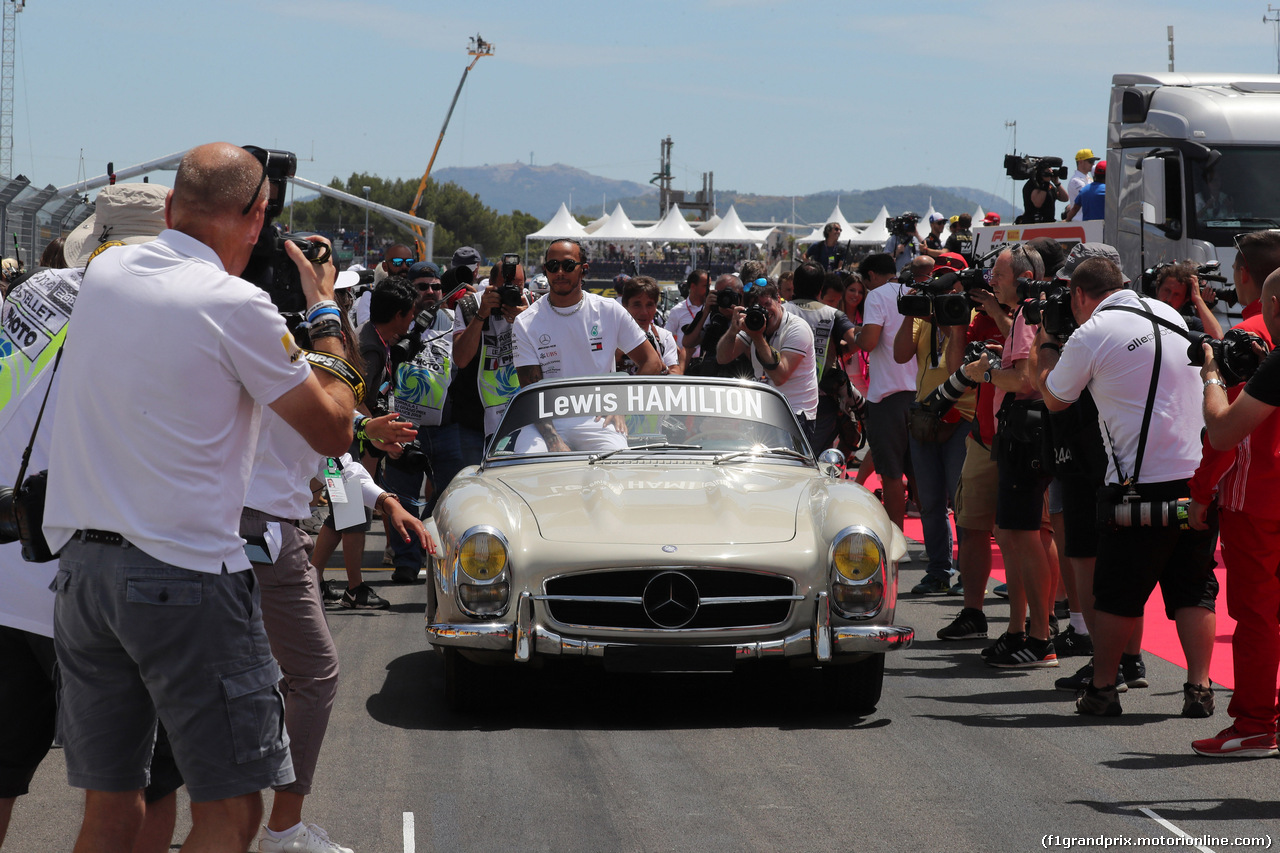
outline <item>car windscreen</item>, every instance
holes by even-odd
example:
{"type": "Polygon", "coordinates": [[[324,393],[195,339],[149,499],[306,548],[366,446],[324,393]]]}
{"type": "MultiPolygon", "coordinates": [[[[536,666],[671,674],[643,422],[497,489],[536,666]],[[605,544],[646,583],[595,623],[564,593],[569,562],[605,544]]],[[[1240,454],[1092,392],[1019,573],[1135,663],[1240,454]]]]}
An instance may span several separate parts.
{"type": "Polygon", "coordinates": [[[651,378],[628,383],[582,383],[530,388],[511,401],[490,447],[490,457],[558,452],[585,452],[598,454],[631,449],[704,451],[716,453],[782,448],[786,452],[810,454],[807,445],[784,399],[756,384],[731,385],[651,378]]]}

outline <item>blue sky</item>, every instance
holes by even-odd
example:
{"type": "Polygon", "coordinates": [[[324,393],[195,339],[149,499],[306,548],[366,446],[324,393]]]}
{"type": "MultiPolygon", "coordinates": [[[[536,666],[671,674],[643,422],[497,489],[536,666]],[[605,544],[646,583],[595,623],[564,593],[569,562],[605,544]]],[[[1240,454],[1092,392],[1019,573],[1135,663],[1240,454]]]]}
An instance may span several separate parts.
{"type": "Polygon", "coordinates": [[[714,171],[716,188],[779,195],[921,183],[970,186],[1010,196],[1000,161],[1013,142],[1005,121],[1016,121],[1019,151],[1068,159],[1079,147],[1103,148],[1111,74],[1167,69],[1166,26],[1175,26],[1177,71],[1276,73],[1275,30],[1262,21],[1267,3],[1126,0],[1122,3],[768,2],[761,0],[685,0],[681,2],[412,2],[408,0],[222,0],[202,4],[137,0],[117,4],[31,0],[17,18],[13,165],[36,183],[62,185],[103,173],[108,160],[120,168],[218,139],[289,149],[299,154],[299,176],[323,182],[362,170],[389,178],[420,178],[467,58],[467,38],[479,32],[497,48],[470,73],[435,168],[509,162],[566,163],[607,177],[647,182],[657,168],[660,139],[672,135],[675,188],[698,189],[703,171],[714,171]]]}

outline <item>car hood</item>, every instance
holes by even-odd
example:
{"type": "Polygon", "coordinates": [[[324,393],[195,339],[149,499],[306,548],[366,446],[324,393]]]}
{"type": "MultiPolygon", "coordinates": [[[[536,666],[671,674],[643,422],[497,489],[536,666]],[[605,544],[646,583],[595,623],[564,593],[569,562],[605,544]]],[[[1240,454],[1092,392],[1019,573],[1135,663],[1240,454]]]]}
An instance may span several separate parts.
{"type": "Polygon", "coordinates": [[[791,541],[796,535],[796,508],[815,478],[814,472],[807,468],[777,465],[763,471],[735,465],[715,466],[703,463],[671,466],[631,465],[574,466],[535,472],[505,471],[497,478],[522,498],[535,515],[542,538],[551,541],[573,543],[648,544],[753,544],[791,541]]]}

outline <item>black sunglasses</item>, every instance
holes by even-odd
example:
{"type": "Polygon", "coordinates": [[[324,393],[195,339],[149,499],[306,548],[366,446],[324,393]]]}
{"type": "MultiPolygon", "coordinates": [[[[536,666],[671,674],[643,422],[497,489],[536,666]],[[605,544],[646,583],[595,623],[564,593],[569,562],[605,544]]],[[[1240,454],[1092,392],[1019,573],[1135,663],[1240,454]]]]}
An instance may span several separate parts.
{"type": "Polygon", "coordinates": [[[557,273],[562,269],[566,272],[570,273],[580,265],[585,266],[585,262],[569,259],[564,260],[549,260],[544,262],[544,269],[550,273],[557,273]]]}
{"type": "Polygon", "coordinates": [[[419,284],[417,288],[421,291],[436,290],[442,290],[442,284],[439,280],[434,282],[424,282],[419,284]]]}
{"type": "Polygon", "coordinates": [[[266,151],[264,160],[262,166],[262,172],[259,180],[248,202],[242,211],[242,216],[248,215],[254,206],[258,197],[260,191],[268,175],[268,166],[271,156],[270,151],[266,151]]]}

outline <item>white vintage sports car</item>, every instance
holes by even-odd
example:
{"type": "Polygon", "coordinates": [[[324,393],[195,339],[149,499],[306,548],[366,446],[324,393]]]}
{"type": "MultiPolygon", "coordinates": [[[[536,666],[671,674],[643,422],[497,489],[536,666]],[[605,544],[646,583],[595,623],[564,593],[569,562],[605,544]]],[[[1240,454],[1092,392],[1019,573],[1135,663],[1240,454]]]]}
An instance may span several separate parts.
{"type": "Polygon", "coordinates": [[[433,514],[441,543],[431,574],[425,633],[445,659],[447,699],[457,709],[478,700],[488,664],[535,665],[550,658],[592,658],[611,671],[721,671],[768,659],[828,670],[826,682],[836,705],[862,715],[873,710],[881,695],[885,652],[910,646],[914,629],[894,624],[898,562],[906,552],[905,540],[869,491],[841,477],[838,450],[816,461],[784,398],[771,387],[730,379],[616,376],[541,381],[515,395],[481,465],[463,470],[442,494],[433,514]]]}

